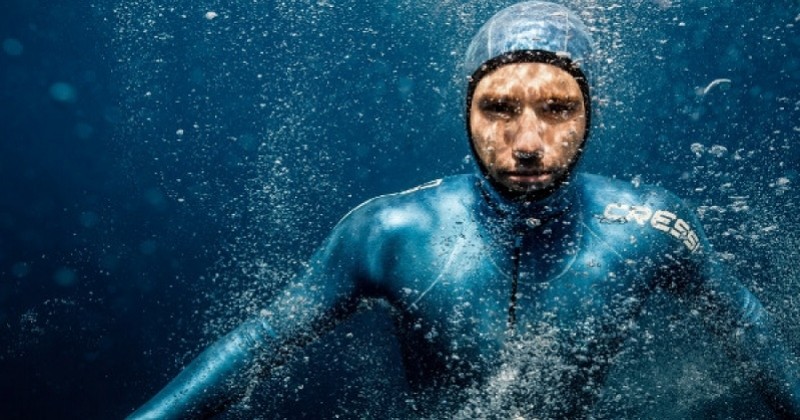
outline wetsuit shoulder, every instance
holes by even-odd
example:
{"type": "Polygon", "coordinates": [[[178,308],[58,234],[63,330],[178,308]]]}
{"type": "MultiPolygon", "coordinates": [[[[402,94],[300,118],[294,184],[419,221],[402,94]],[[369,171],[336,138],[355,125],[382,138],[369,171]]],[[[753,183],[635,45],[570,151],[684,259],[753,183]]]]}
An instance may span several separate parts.
{"type": "Polygon", "coordinates": [[[434,237],[453,230],[453,226],[468,219],[470,200],[475,200],[473,177],[455,176],[429,182],[405,191],[373,198],[355,208],[342,219],[331,234],[328,247],[343,256],[337,260],[351,262],[360,284],[368,294],[379,296],[392,295],[390,291],[402,286],[402,279],[392,274],[402,255],[423,254],[434,237]]]}
{"type": "Polygon", "coordinates": [[[587,225],[605,237],[615,238],[620,244],[627,242],[633,244],[635,248],[642,250],[642,244],[650,244],[661,250],[668,249],[692,253],[700,248],[704,238],[700,225],[693,213],[680,198],[663,188],[656,186],[627,182],[596,175],[581,174],[578,178],[587,225]]]}
{"type": "Polygon", "coordinates": [[[401,192],[379,196],[366,201],[349,212],[342,220],[340,224],[357,226],[361,230],[366,229],[374,233],[378,229],[382,236],[393,231],[400,232],[406,229],[423,230],[430,229],[442,222],[443,217],[447,218],[459,213],[464,213],[470,201],[475,199],[472,191],[474,180],[472,176],[466,175],[457,175],[431,181],[401,192]]]}
{"type": "Polygon", "coordinates": [[[646,184],[636,184],[629,182],[598,175],[581,173],[577,179],[583,190],[583,196],[590,199],[589,203],[604,206],[610,203],[618,203],[647,205],[654,208],[678,209],[685,206],[680,198],[662,187],[646,184]]]}

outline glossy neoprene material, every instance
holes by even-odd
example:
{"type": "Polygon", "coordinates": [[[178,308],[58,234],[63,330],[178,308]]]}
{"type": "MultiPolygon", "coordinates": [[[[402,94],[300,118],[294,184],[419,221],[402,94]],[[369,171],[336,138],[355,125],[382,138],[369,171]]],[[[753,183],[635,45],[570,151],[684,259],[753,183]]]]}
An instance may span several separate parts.
{"type": "Polygon", "coordinates": [[[733,354],[757,367],[761,388],[776,408],[799,414],[797,373],[760,303],[717,261],[695,217],[674,196],[655,187],[638,187],[594,175],[579,175],[548,199],[538,202],[507,201],[478,175],[449,177],[406,192],[372,199],[351,212],[339,223],[314,257],[305,272],[257,317],[219,340],[130,418],[181,418],[210,415],[243,394],[256,371],[266,375],[285,355],[350,316],[364,299],[383,299],[394,307],[407,378],[413,388],[431,399],[453,399],[451,390],[482,386],[496,376],[500,361],[526,340],[548,337],[552,344],[546,347],[560,363],[545,397],[559,400],[558,410],[546,414],[561,418],[582,417],[595,401],[608,370],[644,304],[656,288],[663,288],[698,312],[733,354]]]}

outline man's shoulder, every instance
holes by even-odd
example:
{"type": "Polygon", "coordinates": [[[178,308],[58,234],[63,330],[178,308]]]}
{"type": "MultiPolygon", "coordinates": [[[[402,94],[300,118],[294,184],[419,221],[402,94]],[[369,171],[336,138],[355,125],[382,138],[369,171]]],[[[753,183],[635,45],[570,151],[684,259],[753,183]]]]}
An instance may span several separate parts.
{"type": "Polygon", "coordinates": [[[579,183],[581,187],[585,203],[593,207],[604,208],[611,204],[616,204],[630,206],[646,206],[652,208],[678,210],[686,209],[683,201],[677,196],[663,187],[632,181],[626,181],[593,174],[581,173],[579,177],[579,183]]]}
{"type": "Polygon", "coordinates": [[[353,209],[343,218],[342,222],[374,225],[372,227],[397,228],[408,226],[422,228],[436,222],[443,216],[456,214],[464,211],[471,201],[475,199],[474,188],[474,175],[455,175],[431,181],[400,192],[378,196],[368,200],[353,209]]]}
{"type": "Polygon", "coordinates": [[[623,233],[639,237],[649,237],[656,243],[667,241],[676,241],[692,252],[700,246],[701,230],[692,210],[688,208],[680,198],[662,187],[619,180],[596,175],[581,174],[578,180],[582,190],[583,207],[588,218],[587,223],[599,231],[610,235],[623,233]]]}

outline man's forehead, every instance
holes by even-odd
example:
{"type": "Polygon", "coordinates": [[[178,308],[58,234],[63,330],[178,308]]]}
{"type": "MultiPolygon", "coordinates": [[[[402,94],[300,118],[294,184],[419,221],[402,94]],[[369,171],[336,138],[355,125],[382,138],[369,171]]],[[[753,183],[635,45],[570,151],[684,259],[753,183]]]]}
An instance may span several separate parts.
{"type": "Polygon", "coordinates": [[[478,90],[499,94],[523,93],[524,92],[558,94],[571,96],[580,95],[580,88],[576,80],[567,72],[555,66],[541,63],[515,63],[500,67],[482,79],[479,84],[478,90]]]}

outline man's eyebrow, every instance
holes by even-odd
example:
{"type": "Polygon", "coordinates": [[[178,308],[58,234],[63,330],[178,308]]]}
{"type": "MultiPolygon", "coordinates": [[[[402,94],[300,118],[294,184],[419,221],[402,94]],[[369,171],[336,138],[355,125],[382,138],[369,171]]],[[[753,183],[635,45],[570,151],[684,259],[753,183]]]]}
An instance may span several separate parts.
{"type": "Polygon", "coordinates": [[[478,98],[479,102],[517,102],[513,95],[505,94],[484,93],[478,98]]]}
{"type": "Polygon", "coordinates": [[[550,100],[562,102],[578,102],[581,100],[581,96],[570,94],[560,93],[556,92],[552,92],[544,95],[545,100],[550,100]]]}
{"type": "Polygon", "coordinates": [[[506,93],[496,93],[486,92],[479,96],[477,99],[479,105],[485,103],[493,104],[502,103],[516,104],[519,103],[519,98],[514,95],[506,93]]]}
{"type": "MultiPolygon", "coordinates": [[[[475,97],[476,102],[519,102],[520,98],[516,95],[509,93],[484,92],[475,97]]],[[[580,102],[583,96],[574,94],[555,91],[550,92],[540,92],[537,96],[542,100],[546,100],[562,102],[580,102]]]]}

